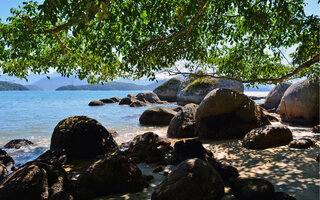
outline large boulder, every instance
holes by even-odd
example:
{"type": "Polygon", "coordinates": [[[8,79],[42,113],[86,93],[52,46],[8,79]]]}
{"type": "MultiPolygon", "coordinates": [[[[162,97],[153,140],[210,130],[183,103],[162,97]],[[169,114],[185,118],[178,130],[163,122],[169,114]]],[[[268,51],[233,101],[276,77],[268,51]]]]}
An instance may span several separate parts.
{"type": "Polygon", "coordinates": [[[64,198],[60,198],[60,200],[72,200],[72,196],[68,193],[70,186],[70,182],[67,174],[62,168],[52,165],[40,162],[32,162],[26,164],[18,169],[12,173],[1,183],[0,188],[0,199],[7,199],[40,200],[44,200],[55,199],[54,196],[58,195],[62,196],[61,193],[64,193],[64,198]]]}
{"type": "Polygon", "coordinates": [[[33,145],[34,144],[30,141],[25,139],[15,139],[8,142],[8,143],[4,145],[4,148],[13,148],[18,149],[22,147],[23,146],[33,145]]]}
{"type": "Polygon", "coordinates": [[[181,138],[196,137],[195,130],[195,115],[198,105],[194,104],[187,104],[176,114],[170,122],[167,132],[167,136],[169,137],[176,138],[181,138]]]}
{"type": "Polygon", "coordinates": [[[171,109],[163,107],[158,106],[156,107],[150,108],[144,111],[140,117],[139,120],[140,124],[145,125],[164,126],[169,124],[171,120],[176,114],[176,112],[171,109]]]}
{"type": "Polygon", "coordinates": [[[161,101],[157,95],[156,93],[152,92],[145,92],[137,94],[136,98],[140,101],[147,103],[159,103],[161,101]]]}
{"type": "Polygon", "coordinates": [[[264,108],[269,109],[277,109],[280,103],[281,99],[285,92],[291,85],[291,83],[287,82],[283,83],[282,83],[273,88],[268,94],[265,100],[264,104],[264,108]]]}
{"type": "Polygon", "coordinates": [[[260,107],[253,102],[250,98],[243,94],[227,89],[218,88],[212,91],[205,97],[197,109],[196,114],[196,134],[202,138],[215,138],[222,139],[241,138],[248,132],[255,128],[270,124],[269,120],[267,118],[264,114],[260,107]]]}
{"type": "Polygon", "coordinates": [[[192,78],[181,84],[177,96],[177,101],[178,105],[184,105],[190,103],[200,104],[204,97],[211,91],[217,88],[223,88],[232,90],[236,91],[240,93],[243,93],[244,89],[244,85],[240,82],[226,79],[219,79],[209,78],[201,77],[203,78],[192,79],[192,78]]]}
{"type": "Polygon", "coordinates": [[[65,150],[67,155],[68,159],[75,159],[92,158],[99,155],[118,150],[118,147],[112,136],[104,126],[94,119],[86,116],[74,116],[63,120],[59,122],[55,128],[51,138],[51,143],[50,150],[57,151],[61,150],[65,150]]]}
{"type": "Polygon", "coordinates": [[[285,145],[289,143],[293,140],[293,136],[291,131],[288,127],[281,125],[269,125],[251,130],[250,132],[246,134],[243,140],[243,145],[245,148],[252,149],[263,149],[285,145]]]}
{"type": "Polygon", "coordinates": [[[190,159],[183,162],[163,180],[163,182],[158,185],[154,191],[152,195],[152,200],[220,200],[224,195],[224,183],[221,177],[217,171],[211,166],[206,162],[200,159],[190,159]]]}
{"type": "Polygon", "coordinates": [[[120,193],[125,192],[137,192],[141,190],[148,185],[143,178],[142,174],[140,170],[136,164],[129,158],[125,156],[117,154],[111,154],[106,157],[99,159],[86,169],[87,170],[80,175],[76,184],[76,199],[84,200],[91,199],[95,197],[108,195],[120,193]]]}
{"type": "Polygon", "coordinates": [[[160,100],[165,101],[172,102],[176,102],[177,100],[177,94],[180,86],[184,81],[184,79],[177,77],[173,77],[161,85],[156,88],[153,92],[157,94],[160,99],[160,100]]]}
{"type": "Polygon", "coordinates": [[[296,123],[306,125],[315,125],[319,123],[319,80],[312,81],[308,79],[292,84],[286,91],[282,98],[281,102],[279,106],[280,110],[280,116],[282,121],[296,123]]]}
{"type": "Polygon", "coordinates": [[[1,149],[0,150],[0,164],[2,164],[6,166],[13,165],[14,163],[14,161],[12,157],[7,154],[7,152],[1,149]]]}

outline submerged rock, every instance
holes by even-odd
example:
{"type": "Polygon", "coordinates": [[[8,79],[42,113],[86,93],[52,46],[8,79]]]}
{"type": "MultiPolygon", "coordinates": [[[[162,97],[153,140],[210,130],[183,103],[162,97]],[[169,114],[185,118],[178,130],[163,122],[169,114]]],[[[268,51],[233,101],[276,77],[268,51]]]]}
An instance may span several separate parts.
{"type": "Polygon", "coordinates": [[[286,83],[282,83],[273,88],[268,94],[264,103],[264,108],[269,109],[277,109],[280,103],[281,99],[283,96],[285,92],[291,85],[291,83],[285,82],[286,83]]]}
{"type": "Polygon", "coordinates": [[[248,132],[255,128],[270,124],[269,120],[267,118],[264,114],[261,108],[253,102],[250,98],[243,94],[227,89],[223,89],[219,88],[221,89],[216,89],[207,94],[197,109],[196,114],[196,134],[201,138],[212,138],[223,139],[242,138],[248,132]]]}
{"type": "Polygon", "coordinates": [[[161,85],[156,88],[153,92],[157,94],[160,99],[160,100],[165,101],[172,102],[176,102],[177,100],[177,94],[180,86],[184,81],[184,80],[178,77],[173,77],[161,85]]]}
{"type": "Polygon", "coordinates": [[[103,106],[106,104],[101,101],[97,100],[94,100],[92,101],[87,105],[92,106],[103,106]]]}
{"type": "Polygon", "coordinates": [[[118,147],[112,136],[104,126],[94,119],[90,118],[86,116],[74,116],[63,120],[59,122],[55,128],[51,138],[50,150],[58,151],[61,150],[65,150],[67,155],[68,159],[79,159],[92,158],[99,155],[118,150],[118,147]]]}
{"type": "Polygon", "coordinates": [[[222,179],[219,174],[214,168],[204,161],[200,159],[190,159],[183,162],[173,171],[157,186],[152,195],[152,200],[220,200],[224,195],[224,184],[222,179]]]}
{"type": "Polygon", "coordinates": [[[161,126],[168,125],[173,117],[175,116],[176,112],[171,109],[158,106],[158,107],[149,108],[143,112],[139,119],[140,124],[145,125],[161,126]]]}
{"type": "Polygon", "coordinates": [[[0,164],[2,164],[6,166],[13,165],[14,163],[14,161],[12,157],[7,154],[7,152],[1,149],[0,150],[0,164]]]}
{"type": "Polygon", "coordinates": [[[18,149],[22,147],[23,146],[32,145],[34,144],[30,141],[25,139],[17,139],[9,141],[5,146],[4,144],[4,148],[13,148],[18,149]]]}

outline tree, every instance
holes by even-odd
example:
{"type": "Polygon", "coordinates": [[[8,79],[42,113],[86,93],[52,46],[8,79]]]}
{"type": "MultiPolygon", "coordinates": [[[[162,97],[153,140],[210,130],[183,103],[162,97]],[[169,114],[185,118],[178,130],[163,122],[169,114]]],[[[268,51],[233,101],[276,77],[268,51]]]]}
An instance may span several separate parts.
{"type": "Polygon", "coordinates": [[[185,68],[191,71],[196,67],[202,66],[209,76],[220,77],[226,77],[242,81],[246,83],[263,82],[279,82],[289,78],[294,78],[306,76],[319,77],[319,43],[319,16],[306,16],[304,12],[305,1],[301,0],[227,0],[223,1],[213,0],[173,0],[169,1],[155,0],[45,0],[42,4],[32,1],[26,2],[19,10],[12,10],[12,17],[8,17],[8,23],[0,23],[0,66],[3,73],[22,78],[26,78],[28,73],[49,73],[49,68],[53,68],[64,76],[76,75],[81,79],[87,78],[90,83],[112,80],[117,77],[127,77],[140,78],[144,76],[154,78],[156,72],[166,69],[170,69],[177,61],[182,60],[186,62],[185,68]],[[297,47],[291,55],[293,61],[283,65],[284,56],[280,49],[297,47]]]}

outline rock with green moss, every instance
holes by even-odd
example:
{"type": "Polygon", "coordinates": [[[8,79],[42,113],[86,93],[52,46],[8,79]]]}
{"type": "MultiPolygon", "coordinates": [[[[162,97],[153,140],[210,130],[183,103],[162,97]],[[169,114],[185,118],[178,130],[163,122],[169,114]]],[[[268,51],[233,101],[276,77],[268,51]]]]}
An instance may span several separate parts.
{"type": "Polygon", "coordinates": [[[203,77],[195,79],[193,77],[182,83],[177,94],[177,101],[179,105],[185,105],[189,103],[191,103],[200,104],[204,97],[211,91],[217,88],[224,88],[236,91],[240,93],[243,93],[244,89],[244,87],[242,83],[237,81],[225,79],[220,79],[204,77],[203,77]]]}
{"type": "Polygon", "coordinates": [[[155,89],[153,92],[157,94],[160,99],[160,100],[164,101],[173,102],[177,101],[177,93],[180,86],[185,80],[182,80],[184,79],[178,77],[174,77],[164,83],[155,89]]]}

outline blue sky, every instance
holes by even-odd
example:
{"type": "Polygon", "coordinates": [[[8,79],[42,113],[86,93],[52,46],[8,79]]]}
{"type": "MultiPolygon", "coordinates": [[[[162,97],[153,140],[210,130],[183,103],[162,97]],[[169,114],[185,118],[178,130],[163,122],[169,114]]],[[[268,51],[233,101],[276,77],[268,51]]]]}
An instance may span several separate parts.
{"type": "MultiPolygon", "coordinates": [[[[27,0],[0,0],[1,4],[0,9],[0,17],[2,20],[2,22],[4,22],[6,18],[10,16],[10,8],[18,8],[18,5],[22,5],[22,1],[23,2],[27,0]]],[[[307,15],[314,14],[319,15],[320,13],[320,7],[318,3],[317,4],[318,0],[307,0],[308,5],[305,7],[305,11],[307,15]]],[[[40,0],[39,2],[43,1],[44,0],[40,0]]]]}

